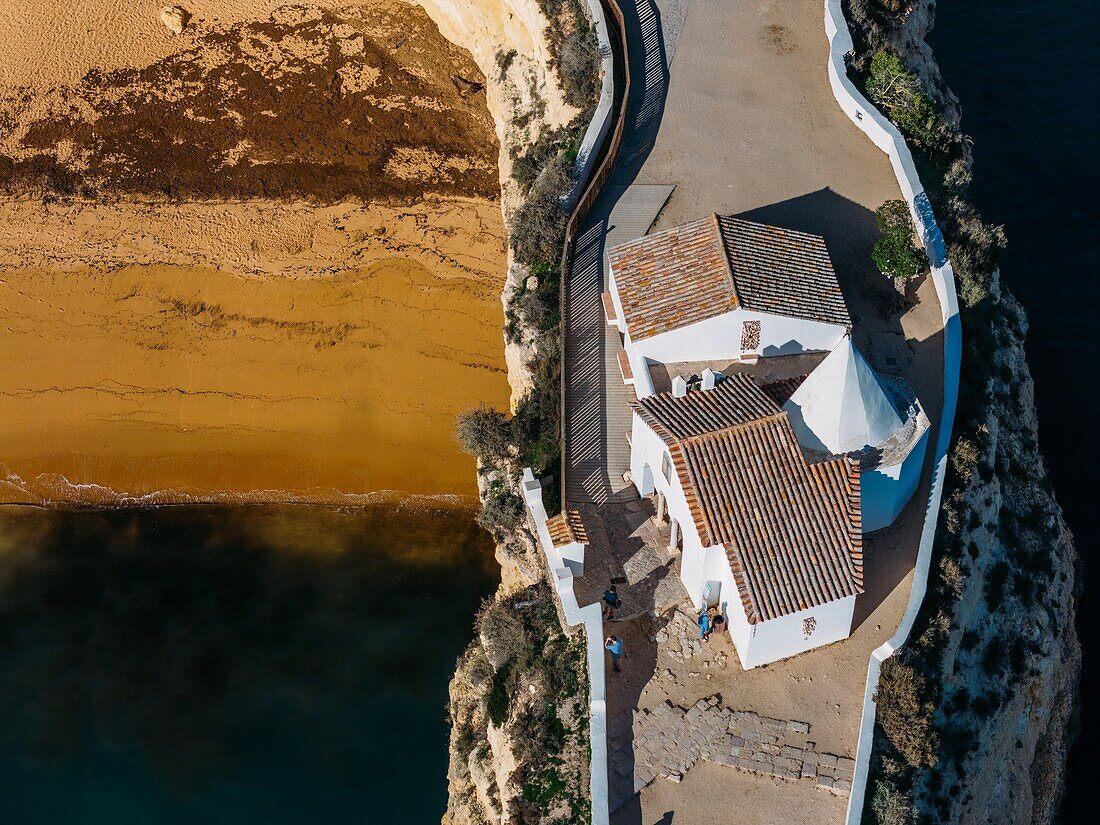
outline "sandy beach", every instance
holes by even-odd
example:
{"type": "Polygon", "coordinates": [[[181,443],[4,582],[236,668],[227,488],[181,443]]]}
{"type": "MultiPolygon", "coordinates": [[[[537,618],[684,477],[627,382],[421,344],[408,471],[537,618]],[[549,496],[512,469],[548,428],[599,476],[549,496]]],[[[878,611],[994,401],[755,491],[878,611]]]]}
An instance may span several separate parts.
{"type": "Polygon", "coordinates": [[[158,19],[160,4],[89,1],[0,10],[0,121],[0,336],[0,501],[117,503],[167,501],[363,501],[384,492],[472,496],[476,475],[452,438],[454,414],[478,403],[507,404],[499,299],[506,259],[496,166],[498,146],[478,70],[468,55],[444,40],[422,9],[393,0],[363,6],[345,3],[198,2],[185,4],[193,17],[182,35],[173,35],[158,19]]]}

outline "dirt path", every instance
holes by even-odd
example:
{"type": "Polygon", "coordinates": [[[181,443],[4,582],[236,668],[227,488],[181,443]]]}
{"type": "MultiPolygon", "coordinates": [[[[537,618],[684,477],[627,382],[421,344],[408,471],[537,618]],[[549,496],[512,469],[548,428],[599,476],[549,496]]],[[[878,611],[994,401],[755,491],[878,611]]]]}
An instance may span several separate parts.
{"type": "MultiPolygon", "coordinates": [[[[883,201],[901,196],[888,159],[845,117],[833,98],[826,76],[827,43],[820,0],[761,0],[732,4],[718,0],[626,0],[637,94],[628,121],[632,137],[614,178],[616,184],[674,184],[676,189],[653,229],[664,229],[715,211],[824,235],[855,321],[855,341],[879,369],[908,377],[933,422],[940,417],[943,358],[939,308],[931,283],[917,284],[908,297],[916,304],[903,316],[883,312],[894,288],[873,267],[868,255],[877,235],[874,211],[883,201]]],[[[685,709],[717,693],[727,708],[807,724],[817,748],[845,758],[854,755],[869,653],[893,633],[907,601],[929,480],[929,472],[896,525],[865,540],[867,592],[858,600],[852,637],[843,642],[759,669],[742,671],[728,638],[718,639],[700,653],[682,655],[691,630],[670,623],[667,613],[654,620],[644,614],[645,608],[667,608],[679,573],[662,548],[668,537],[646,525],[646,504],[605,504],[588,556],[580,591],[596,599],[611,578],[618,579],[633,618],[608,627],[627,642],[624,672],[608,678],[608,721],[620,733],[610,741],[613,822],[626,825],[674,822],[678,825],[701,825],[733,818],[742,823],[840,822],[846,806],[846,796],[815,788],[814,780],[777,779],[700,761],[680,782],[659,779],[633,797],[631,720],[637,709],[652,709],[667,701],[685,709]]]]}

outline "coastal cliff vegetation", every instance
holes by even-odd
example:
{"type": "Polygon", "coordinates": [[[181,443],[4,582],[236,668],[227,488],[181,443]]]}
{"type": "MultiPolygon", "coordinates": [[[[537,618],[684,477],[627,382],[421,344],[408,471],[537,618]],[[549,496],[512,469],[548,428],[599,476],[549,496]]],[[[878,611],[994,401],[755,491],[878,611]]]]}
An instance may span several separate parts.
{"type": "Polygon", "coordinates": [[[928,590],[908,645],[884,664],[877,697],[877,726],[865,817],[879,824],[985,822],[993,809],[1004,823],[1050,823],[1056,816],[1062,792],[1062,770],[1071,738],[1081,653],[1073,624],[1077,558],[1038,447],[1032,383],[1022,349],[1027,327],[1023,311],[1000,280],[998,268],[1006,243],[1004,231],[983,221],[970,200],[971,141],[960,131],[958,103],[942,81],[924,37],[931,28],[934,2],[900,3],[895,0],[849,0],[845,8],[856,46],[848,69],[871,101],[898,126],[910,144],[944,236],[958,287],[964,343],[958,407],[928,590]]]}
{"type": "MultiPolygon", "coordinates": [[[[455,435],[463,449],[477,458],[481,509],[478,522],[495,537],[503,581],[496,595],[484,603],[476,621],[476,637],[458,662],[448,711],[452,726],[448,811],[443,820],[454,825],[481,823],[578,823],[590,821],[587,686],[584,633],[566,634],[518,491],[523,468],[530,466],[538,477],[556,473],[560,460],[560,275],[570,196],[577,184],[573,170],[583,136],[594,111],[600,87],[600,57],[594,29],[582,0],[538,0],[555,79],[575,113],[564,125],[546,125],[539,105],[515,111],[506,133],[512,136],[501,164],[509,169],[504,206],[512,264],[504,294],[506,342],[513,388],[513,410],[511,415],[482,406],[458,416],[455,435]]],[[[518,53],[505,48],[495,55],[498,81],[505,76],[518,53]]],[[[559,490],[547,484],[548,511],[558,510],[559,490]]]]}

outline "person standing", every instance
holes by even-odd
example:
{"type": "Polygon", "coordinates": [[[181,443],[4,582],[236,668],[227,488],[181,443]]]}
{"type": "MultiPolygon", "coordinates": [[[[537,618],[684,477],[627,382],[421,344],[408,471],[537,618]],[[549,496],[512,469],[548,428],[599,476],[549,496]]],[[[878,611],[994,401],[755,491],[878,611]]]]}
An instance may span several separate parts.
{"type": "Polygon", "coordinates": [[[617,592],[616,586],[612,584],[603,595],[604,607],[604,617],[610,621],[614,618],[615,611],[621,607],[622,601],[617,592]]]}
{"type": "Polygon", "coordinates": [[[620,661],[623,651],[623,642],[614,635],[610,635],[605,642],[605,648],[609,651],[611,658],[614,672],[621,672],[620,661]]]}

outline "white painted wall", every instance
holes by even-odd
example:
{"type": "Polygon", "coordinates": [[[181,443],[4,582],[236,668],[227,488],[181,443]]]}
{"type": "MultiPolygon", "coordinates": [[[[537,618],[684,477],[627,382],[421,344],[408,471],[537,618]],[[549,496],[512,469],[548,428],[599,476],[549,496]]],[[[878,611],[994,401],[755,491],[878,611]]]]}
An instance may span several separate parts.
{"type": "Polygon", "coordinates": [[[634,346],[640,355],[662,364],[699,360],[739,359],[742,355],[741,339],[744,321],[761,321],[761,340],[757,352],[763,356],[795,354],[810,351],[830,351],[841,341],[846,331],[845,326],[785,317],[738,308],[727,313],[634,342],[634,346]]]}
{"type": "Polygon", "coordinates": [[[847,638],[851,633],[856,596],[845,598],[753,625],[746,653],[739,651],[744,669],[748,669],[790,657],[847,638]],[[813,617],[818,624],[809,637],[804,636],[803,620],[813,617]]]}
{"type": "Polygon", "coordinates": [[[876,710],[874,699],[882,663],[907,641],[925,594],[946,469],[947,455],[957,402],[962,340],[958,303],[953,274],[942,235],[935,221],[929,200],[920,181],[911,153],[899,131],[866,100],[846,75],[844,56],[853,49],[853,42],[843,14],[842,0],[824,0],[825,33],[829,41],[828,75],[834,96],[845,113],[889,157],[901,190],[913,215],[931,267],[931,278],[939,299],[944,330],[944,388],[943,403],[935,445],[933,478],[925,513],[910,599],[895,634],[871,654],[865,687],[854,778],[849,798],[846,825],[860,825],[866,792],[876,710]]]}
{"type": "Polygon", "coordinates": [[[861,473],[861,508],[862,532],[868,533],[888,526],[894,522],[915,492],[919,483],[929,436],[927,429],[903,462],[895,465],[878,467],[861,473]]]}
{"type": "Polygon", "coordinates": [[[608,771],[606,721],[605,660],[602,607],[598,602],[580,608],[573,586],[574,574],[569,564],[578,557],[583,568],[583,546],[574,543],[568,547],[572,559],[568,562],[554,546],[546,523],[548,516],[543,502],[541,485],[529,467],[523,470],[523,494],[531,520],[547,563],[550,584],[555,588],[567,623],[571,626],[583,624],[586,637],[586,654],[590,689],[589,714],[590,750],[590,792],[592,807],[592,825],[609,825],[608,771]]]}
{"type": "Polygon", "coordinates": [[[599,150],[611,127],[614,101],[614,55],[609,37],[608,23],[601,0],[587,0],[589,15],[596,32],[601,60],[602,87],[597,106],[580,145],[573,171],[576,184],[566,200],[567,211],[571,211],[584,191],[599,159],[599,150]]]}

